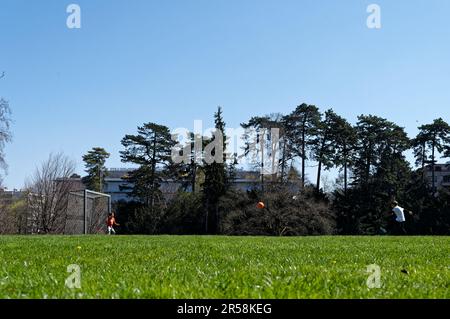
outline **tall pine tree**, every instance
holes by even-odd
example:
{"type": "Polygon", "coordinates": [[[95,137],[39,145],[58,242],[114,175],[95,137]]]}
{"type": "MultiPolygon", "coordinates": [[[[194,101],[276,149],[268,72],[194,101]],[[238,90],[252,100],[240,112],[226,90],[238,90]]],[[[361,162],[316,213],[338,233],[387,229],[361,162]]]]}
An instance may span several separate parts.
{"type": "Polygon", "coordinates": [[[306,163],[309,158],[308,154],[311,150],[320,125],[321,117],[319,110],[316,106],[303,103],[296,108],[293,112],[286,117],[288,130],[286,131],[287,137],[290,141],[296,156],[300,158],[301,162],[302,186],[305,187],[306,167],[306,163]]]}
{"type": "Polygon", "coordinates": [[[99,147],[95,147],[82,157],[85,164],[86,171],[88,175],[85,179],[85,183],[88,189],[93,190],[99,192],[103,191],[104,180],[107,175],[107,170],[105,166],[106,161],[110,154],[103,148],[99,147]]]}
{"type": "Polygon", "coordinates": [[[416,141],[415,150],[416,159],[420,161],[424,171],[425,163],[431,163],[432,179],[431,181],[432,185],[432,191],[436,193],[435,166],[437,161],[436,159],[438,155],[437,153],[441,153],[445,156],[450,155],[449,148],[450,150],[450,125],[441,118],[435,120],[430,124],[423,125],[419,127],[419,133],[415,140],[416,141]],[[427,156],[427,152],[431,153],[427,156]]]}
{"type": "Polygon", "coordinates": [[[138,133],[135,135],[126,135],[122,140],[122,144],[126,150],[120,152],[122,161],[139,165],[137,169],[129,173],[128,179],[133,185],[131,195],[144,203],[151,213],[161,195],[160,187],[163,179],[169,176],[172,168],[171,151],[176,142],[172,140],[169,128],[165,126],[152,123],[147,123],[138,128],[138,133]]]}
{"type": "Polygon", "coordinates": [[[211,234],[217,234],[219,230],[219,198],[224,195],[227,189],[226,151],[225,123],[222,116],[222,108],[219,106],[217,111],[214,115],[216,133],[209,142],[212,143],[216,142],[216,147],[211,151],[211,155],[216,158],[218,157],[222,160],[216,160],[211,163],[205,163],[204,166],[205,180],[203,186],[203,196],[205,215],[205,232],[211,234]],[[221,133],[222,141],[215,140],[221,133]]]}

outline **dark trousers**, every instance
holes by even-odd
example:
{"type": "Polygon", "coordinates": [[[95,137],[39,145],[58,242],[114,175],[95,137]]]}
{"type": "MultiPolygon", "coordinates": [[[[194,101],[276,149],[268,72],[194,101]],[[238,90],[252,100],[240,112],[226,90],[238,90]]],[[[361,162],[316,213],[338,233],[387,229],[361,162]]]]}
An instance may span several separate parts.
{"type": "Polygon", "coordinates": [[[399,222],[395,221],[394,224],[394,235],[405,235],[407,234],[405,226],[405,222],[399,222]]]}

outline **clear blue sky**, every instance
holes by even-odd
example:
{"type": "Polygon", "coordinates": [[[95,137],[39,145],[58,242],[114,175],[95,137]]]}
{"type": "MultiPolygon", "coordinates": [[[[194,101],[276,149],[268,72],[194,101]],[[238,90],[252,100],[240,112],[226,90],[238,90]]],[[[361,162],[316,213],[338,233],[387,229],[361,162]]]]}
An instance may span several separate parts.
{"type": "Polygon", "coordinates": [[[354,123],[358,114],[371,113],[385,117],[407,128],[408,134],[415,134],[417,125],[439,117],[450,120],[450,0],[413,1],[407,0],[372,1],[354,0],[279,0],[194,0],[190,1],[58,0],[0,0],[0,71],[6,71],[6,77],[0,81],[0,96],[9,100],[13,113],[13,142],[5,148],[9,168],[3,184],[10,188],[20,188],[39,162],[47,158],[48,153],[62,151],[77,160],[79,174],[83,171],[81,156],[94,146],[104,146],[112,155],[107,165],[111,167],[125,166],[119,161],[120,139],[127,133],[135,133],[137,125],[150,121],[161,123],[171,127],[192,127],[194,119],[203,119],[207,125],[212,125],[212,115],[218,105],[223,105],[225,120],[229,126],[236,127],[251,116],[275,112],[287,113],[302,102],[314,104],[324,109],[331,107],[354,123]],[[66,27],[66,6],[74,2],[81,6],[82,29],[72,31],[66,27]],[[382,29],[378,30],[368,29],[366,7],[374,2],[381,6],[382,29]]]}

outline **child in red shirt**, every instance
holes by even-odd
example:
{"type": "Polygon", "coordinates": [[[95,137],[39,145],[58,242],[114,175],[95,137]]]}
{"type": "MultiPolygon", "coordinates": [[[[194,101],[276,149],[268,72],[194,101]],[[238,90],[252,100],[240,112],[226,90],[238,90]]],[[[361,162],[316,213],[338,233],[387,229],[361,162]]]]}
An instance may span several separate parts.
{"type": "Polygon", "coordinates": [[[107,223],[108,234],[111,235],[111,233],[116,234],[115,229],[114,231],[114,226],[120,226],[117,222],[116,224],[115,215],[113,212],[108,214],[107,223]]]}

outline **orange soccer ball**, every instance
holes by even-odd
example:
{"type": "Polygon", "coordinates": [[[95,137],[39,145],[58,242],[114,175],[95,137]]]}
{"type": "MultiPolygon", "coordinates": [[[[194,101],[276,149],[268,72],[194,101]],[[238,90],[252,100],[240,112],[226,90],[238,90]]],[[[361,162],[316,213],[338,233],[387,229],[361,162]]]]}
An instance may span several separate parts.
{"type": "Polygon", "coordinates": [[[257,204],[257,208],[260,209],[261,209],[265,208],[265,204],[262,202],[258,202],[257,204]]]}

